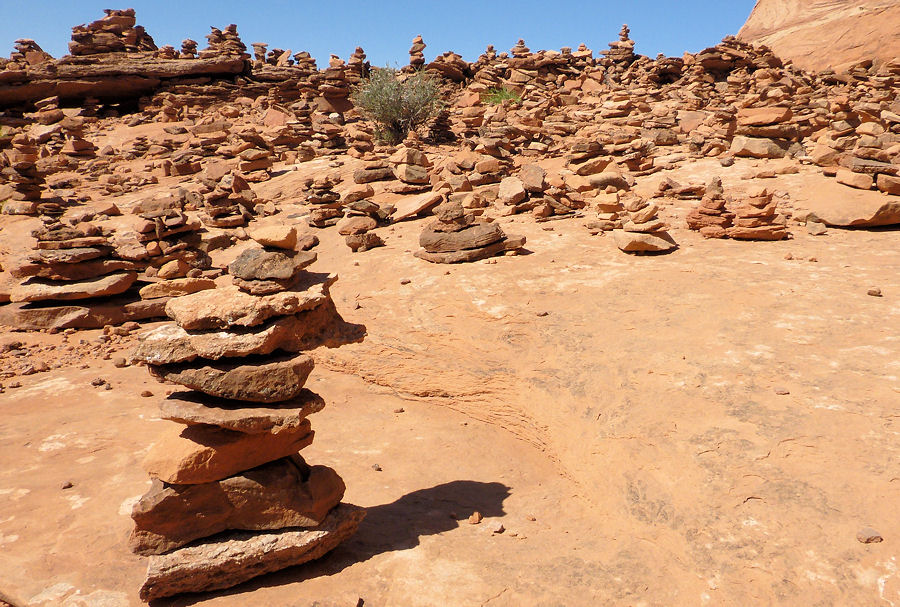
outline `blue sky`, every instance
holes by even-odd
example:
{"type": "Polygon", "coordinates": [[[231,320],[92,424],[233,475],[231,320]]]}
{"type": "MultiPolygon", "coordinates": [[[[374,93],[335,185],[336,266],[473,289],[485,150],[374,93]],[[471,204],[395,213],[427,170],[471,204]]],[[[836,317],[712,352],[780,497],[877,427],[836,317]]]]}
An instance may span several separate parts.
{"type": "Polygon", "coordinates": [[[66,54],[72,26],[101,18],[103,8],[136,8],[138,22],[152,35],[158,45],[171,44],[179,49],[182,38],[193,38],[204,48],[209,27],[236,23],[244,44],[267,42],[273,48],[309,51],[323,66],[332,52],[346,59],[357,45],[362,45],[373,65],[406,65],[410,40],[420,33],[428,45],[425,54],[428,60],[450,49],[473,61],[489,43],[502,51],[510,49],[521,36],[532,50],[577,47],[582,41],[595,51],[607,48],[608,41],[615,40],[623,22],[630,25],[637,52],[654,57],[659,53],[675,57],[714,45],[728,34],[735,34],[751,13],[755,0],[618,0],[568,1],[564,0],[470,1],[347,0],[330,2],[267,0],[124,0],[121,5],[112,0],[0,0],[0,56],[8,56],[17,37],[31,38],[56,57],[66,54]]]}

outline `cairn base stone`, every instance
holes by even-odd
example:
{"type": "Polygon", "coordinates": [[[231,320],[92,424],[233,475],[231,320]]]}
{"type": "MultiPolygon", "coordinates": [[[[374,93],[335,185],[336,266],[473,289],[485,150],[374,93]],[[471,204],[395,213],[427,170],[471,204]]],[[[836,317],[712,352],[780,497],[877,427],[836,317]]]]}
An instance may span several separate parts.
{"type": "Polygon", "coordinates": [[[273,532],[230,532],[217,537],[213,540],[186,547],[167,554],[150,557],[147,576],[140,591],[140,599],[147,601],[189,592],[200,592],[229,588],[258,576],[318,559],[354,534],[365,515],[365,509],[349,504],[340,504],[330,512],[320,526],[310,529],[290,529],[273,532]]]}
{"type": "Polygon", "coordinates": [[[149,490],[135,505],[131,515],[136,525],[130,539],[132,550],[141,555],[161,554],[181,547],[194,540],[228,530],[270,530],[294,527],[313,528],[323,522],[328,512],[340,502],[345,490],[344,482],[334,470],[325,466],[309,466],[298,456],[282,459],[216,482],[193,485],[169,485],[155,479],[149,490]]]}
{"type": "Polygon", "coordinates": [[[443,253],[432,253],[422,249],[417,250],[414,255],[419,258],[434,263],[460,263],[476,261],[494,256],[507,251],[514,251],[524,247],[525,240],[525,236],[519,236],[507,235],[507,237],[503,240],[484,247],[443,253]]]}

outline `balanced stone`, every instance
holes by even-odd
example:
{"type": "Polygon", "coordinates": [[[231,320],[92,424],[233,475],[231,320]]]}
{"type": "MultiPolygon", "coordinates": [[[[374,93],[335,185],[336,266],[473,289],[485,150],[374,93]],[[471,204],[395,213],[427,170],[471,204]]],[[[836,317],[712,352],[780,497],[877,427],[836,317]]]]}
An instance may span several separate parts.
{"type": "Polygon", "coordinates": [[[64,301],[86,299],[120,294],[129,289],[137,278],[137,273],[131,272],[122,272],[91,279],[64,282],[58,281],[50,281],[40,278],[31,278],[13,289],[10,295],[11,302],[31,302],[47,300],[60,300],[64,301]]]}
{"type": "Polygon", "coordinates": [[[150,476],[171,484],[198,484],[220,480],[238,473],[296,453],[312,443],[314,433],[306,420],[298,426],[275,433],[242,433],[212,426],[198,425],[183,427],[176,424],[169,424],[164,434],[154,443],[143,462],[145,469],[150,476]]]}
{"type": "Polygon", "coordinates": [[[215,361],[204,361],[150,366],[150,372],[155,376],[213,396],[251,402],[271,403],[294,398],[299,395],[308,376],[314,366],[314,359],[304,354],[266,358],[260,362],[243,360],[238,362],[215,361]]]}
{"type": "Polygon", "coordinates": [[[298,396],[293,399],[265,406],[248,406],[243,402],[226,399],[216,399],[197,392],[175,392],[160,403],[160,417],[186,425],[212,425],[231,430],[250,434],[265,432],[275,433],[287,428],[299,427],[308,416],[323,409],[325,405],[324,400],[318,395],[304,388],[298,396]]]}
{"type": "Polygon", "coordinates": [[[311,274],[308,283],[301,284],[294,290],[258,297],[243,292],[236,286],[227,286],[172,299],[166,306],[166,314],[183,328],[189,330],[255,326],[274,316],[290,315],[314,308],[329,300],[328,289],[337,279],[336,275],[311,274]]]}
{"type": "Polygon", "coordinates": [[[227,267],[232,276],[245,280],[292,280],[305,268],[316,261],[317,254],[309,252],[300,252],[292,255],[281,251],[271,251],[263,249],[247,249],[227,267]]]}

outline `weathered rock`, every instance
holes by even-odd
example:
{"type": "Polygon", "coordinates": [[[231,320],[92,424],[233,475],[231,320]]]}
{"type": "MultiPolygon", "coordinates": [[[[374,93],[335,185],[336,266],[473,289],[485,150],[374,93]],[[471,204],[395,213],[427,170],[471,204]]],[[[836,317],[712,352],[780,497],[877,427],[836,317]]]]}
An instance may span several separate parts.
{"type": "Polygon", "coordinates": [[[784,142],[770,139],[741,136],[736,136],[732,142],[730,153],[736,156],[766,159],[783,158],[787,153],[788,145],[784,142]]]}
{"type": "Polygon", "coordinates": [[[900,224],[900,200],[877,192],[868,192],[848,190],[839,186],[833,187],[847,192],[848,196],[842,196],[837,191],[834,196],[824,193],[805,203],[811,212],[811,216],[832,227],[875,227],[900,224]]]}
{"type": "Polygon", "coordinates": [[[333,469],[323,466],[308,467],[299,456],[281,459],[218,481],[191,485],[171,485],[154,478],[150,490],[134,505],[131,516],[136,524],[129,541],[133,552],[143,555],[161,554],[178,548],[196,539],[207,537],[226,530],[269,530],[290,527],[315,527],[322,523],[330,510],[340,502],[345,490],[344,483],[333,469]]]}
{"type": "Polygon", "coordinates": [[[232,532],[211,541],[180,549],[169,554],[151,557],[146,578],[140,591],[141,600],[149,601],[182,593],[207,591],[232,587],[260,575],[318,559],[354,534],[365,515],[365,509],[341,503],[329,513],[319,527],[303,530],[288,530],[258,533],[232,532]]]}
{"type": "Polygon", "coordinates": [[[737,112],[738,125],[743,126],[755,126],[775,124],[789,121],[793,116],[791,109],[787,107],[783,107],[771,106],[772,107],[742,108],[737,112]]]}
{"type": "Polygon", "coordinates": [[[218,399],[196,392],[177,392],[170,395],[160,403],[160,417],[187,425],[208,424],[243,433],[278,432],[285,428],[293,428],[299,426],[306,417],[321,410],[325,405],[324,400],[316,394],[304,388],[296,398],[266,406],[248,406],[244,403],[227,399],[218,399]]]}
{"type": "Polygon", "coordinates": [[[131,272],[119,272],[95,278],[77,281],[51,281],[40,278],[31,278],[12,290],[10,297],[11,302],[32,302],[48,300],[66,301],[71,300],[77,300],[121,294],[130,288],[137,278],[137,273],[131,272]]]}
{"type": "Polygon", "coordinates": [[[385,245],[383,240],[376,232],[366,232],[359,234],[350,234],[345,237],[345,242],[353,252],[360,252],[385,245]]]}
{"type": "Polygon", "coordinates": [[[213,289],[217,286],[214,281],[210,279],[200,278],[179,278],[150,284],[140,289],[138,294],[144,299],[153,299],[163,297],[175,297],[182,296],[208,289],[213,289]]]}
{"type": "Polygon", "coordinates": [[[543,168],[536,164],[527,164],[522,166],[518,176],[524,187],[527,192],[538,193],[544,191],[547,186],[545,181],[546,173],[543,168]]]}
{"type": "Polygon", "coordinates": [[[877,188],[882,192],[892,195],[900,196],[900,177],[882,174],[877,176],[877,188]]]}
{"type": "Polygon", "coordinates": [[[836,182],[855,188],[863,190],[871,190],[875,184],[874,178],[870,175],[862,173],[856,173],[846,169],[838,169],[836,176],[836,182]]]}
{"type": "Polygon", "coordinates": [[[342,219],[337,225],[338,233],[342,235],[361,234],[373,229],[377,227],[377,221],[371,217],[365,216],[352,216],[342,219]]]}
{"type": "Polygon", "coordinates": [[[726,233],[728,237],[740,240],[781,240],[787,238],[789,234],[785,226],[773,224],[748,227],[736,225],[726,229],[726,233]]]}
{"type": "Polygon", "coordinates": [[[187,331],[173,323],[163,325],[143,334],[140,342],[132,355],[132,359],[155,365],[189,362],[199,358],[214,360],[225,358],[270,354],[276,350],[295,352],[310,350],[323,345],[331,347],[337,345],[341,336],[336,328],[339,318],[333,304],[330,300],[313,308],[294,315],[276,317],[263,325],[250,328],[233,327],[227,330],[216,330],[201,332],[187,331]]]}
{"type": "Polygon", "coordinates": [[[621,250],[625,252],[666,252],[676,249],[677,245],[670,235],[665,232],[629,232],[622,230],[613,230],[612,232],[616,246],[621,250]]]}
{"type": "Polygon", "coordinates": [[[195,484],[216,481],[278,459],[292,455],[312,443],[314,434],[307,419],[298,426],[284,429],[277,433],[242,433],[215,427],[199,425],[184,427],[179,424],[166,424],[166,430],[153,445],[142,463],[150,476],[171,484],[195,484]]]}
{"type": "Polygon", "coordinates": [[[480,248],[438,253],[432,253],[422,249],[417,250],[414,255],[419,258],[434,263],[459,263],[476,261],[494,256],[507,251],[514,251],[523,247],[527,238],[523,236],[507,235],[504,240],[480,248]]]}
{"type": "Polygon", "coordinates": [[[143,265],[130,261],[111,259],[97,259],[76,263],[39,263],[7,261],[5,266],[12,276],[19,279],[35,276],[55,281],[76,281],[90,279],[120,271],[138,271],[143,269],[143,265]]]}
{"type": "Polygon", "coordinates": [[[501,180],[499,188],[498,199],[502,204],[509,205],[513,205],[517,204],[525,199],[527,195],[525,188],[521,180],[516,177],[508,177],[501,180]]]}
{"type": "Polygon", "coordinates": [[[314,365],[313,359],[303,353],[269,358],[251,362],[203,361],[150,366],[150,372],[156,377],[214,396],[252,402],[271,403],[294,398],[299,395],[314,365]]]}
{"type": "Polygon", "coordinates": [[[228,270],[231,275],[244,280],[293,280],[304,269],[317,260],[317,254],[305,251],[290,254],[280,251],[274,251],[253,248],[245,250],[233,261],[228,266],[228,270]]]}
{"type": "Polygon", "coordinates": [[[493,223],[479,223],[455,232],[424,231],[420,234],[419,241],[420,246],[430,253],[436,253],[451,252],[466,249],[473,249],[490,245],[503,239],[504,235],[499,226],[493,223]]]}
{"type": "Polygon", "coordinates": [[[442,194],[435,192],[427,192],[423,194],[407,197],[397,202],[395,211],[392,216],[393,221],[400,221],[415,216],[424,211],[431,208],[440,203],[443,198],[442,194]]]}
{"type": "Polygon", "coordinates": [[[277,248],[288,250],[293,250],[297,243],[297,231],[295,226],[285,225],[272,225],[267,226],[248,228],[247,232],[251,239],[262,245],[277,248]]]}
{"type": "Polygon", "coordinates": [[[138,321],[165,317],[165,305],[169,300],[165,298],[145,301],[126,296],[80,305],[46,306],[35,304],[11,304],[0,307],[0,323],[23,330],[66,329],[66,328],[93,329],[101,328],[107,325],[118,325],[131,321],[138,321]]]}
{"type": "Polygon", "coordinates": [[[329,299],[328,289],[337,279],[337,275],[310,274],[309,280],[305,280],[293,290],[260,297],[249,295],[243,292],[236,286],[221,287],[214,290],[204,291],[170,300],[166,307],[166,314],[186,330],[197,330],[255,326],[274,316],[284,316],[294,314],[317,307],[329,299]]]}

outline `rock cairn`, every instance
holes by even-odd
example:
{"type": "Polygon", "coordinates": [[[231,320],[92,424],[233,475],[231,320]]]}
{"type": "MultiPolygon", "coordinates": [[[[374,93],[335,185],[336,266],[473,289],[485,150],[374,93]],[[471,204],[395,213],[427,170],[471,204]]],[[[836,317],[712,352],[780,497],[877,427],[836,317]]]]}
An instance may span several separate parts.
{"type": "Polygon", "coordinates": [[[624,252],[631,253],[662,253],[676,249],[677,245],[666,230],[668,225],[657,217],[659,209],[658,205],[637,196],[631,196],[622,203],[627,214],[627,219],[623,222],[622,229],[615,229],[612,233],[617,247],[624,252]]]}
{"type": "Polygon", "coordinates": [[[726,208],[726,202],[722,186],[721,179],[717,177],[707,186],[699,205],[689,213],[686,219],[689,228],[698,231],[706,238],[727,238],[726,230],[731,227],[734,219],[734,213],[729,212],[726,208]]]}
{"type": "Polygon", "coordinates": [[[37,215],[39,211],[39,205],[44,183],[44,176],[37,170],[38,148],[34,141],[26,135],[21,133],[14,136],[11,141],[11,147],[3,152],[6,166],[0,169],[0,174],[10,186],[0,186],[0,200],[5,200],[3,207],[3,214],[37,215]],[[5,188],[9,188],[6,193],[2,193],[5,188]]]}
{"type": "Polygon", "coordinates": [[[397,193],[417,193],[430,188],[430,180],[429,169],[433,166],[426,155],[416,144],[413,138],[407,137],[406,141],[388,158],[388,162],[391,166],[394,176],[402,183],[392,187],[391,190],[397,193]]]}
{"type": "Polygon", "coordinates": [[[418,70],[423,68],[426,62],[424,54],[424,51],[427,46],[424,41],[421,35],[417,35],[412,41],[412,45],[409,51],[410,59],[408,69],[411,70],[418,70]]]}
{"type": "Polygon", "coordinates": [[[115,52],[157,51],[157,47],[152,38],[141,26],[136,26],[135,9],[116,10],[104,9],[106,16],[87,25],[80,25],[72,28],[72,40],[69,44],[69,52],[73,55],[90,55],[115,52]]]}
{"type": "Polygon", "coordinates": [[[298,452],[310,444],[314,435],[307,417],[325,407],[322,398],[303,387],[315,363],[304,351],[332,343],[336,313],[328,289],[337,276],[312,273],[305,268],[316,259],[315,254],[277,248],[293,240],[280,231],[272,240],[259,233],[260,248],[248,249],[229,265],[234,285],[170,300],[165,310],[173,322],[146,333],[133,357],[148,364],[153,376],[188,388],[170,395],[160,405],[160,417],[173,422],[148,453],[143,465],[153,481],[149,490],[133,507],[134,528],[130,540],[133,551],[149,557],[148,573],[139,595],[146,601],[177,594],[227,588],[257,576],[319,558],[353,534],[365,514],[362,508],[340,503],[346,486],[332,468],[307,464],[298,452]]]}
{"type": "Polygon", "coordinates": [[[241,40],[235,24],[230,24],[223,30],[211,26],[211,33],[206,36],[208,43],[208,47],[199,52],[199,58],[204,59],[214,58],[219,56],[228,55],[240,56],[241,58],[249,60],[251,56],[246,53],[246,47],[241,40]]]}
{"type": "Polygon", "coordinates": [[[201,220],[206,226],[221,228],[233,228],[243,226],[252,215],[254,205],[255,195],[248,183],[239,173],[232,171],[222,176],[216,183],[213,189],[205,194],[203,198],[203,213],[201,213],[201,220]]]}
{"type": "Polygon", "coordinates": [[[198,52],[197,48],[198,42],[192,39],[183,39],[181,49],[179,56],[180,59],[196,59],[198,52]]]}
{"type": "Polygon", "coordinates": [[[610,49],[601,52],[604,56],[615,63],[620,63],[629,64],[637,58],[634,52],[635,41],[630,38],[630,30],[627,24],[623,24],[619,34],[619,40],[609,44],[610,49]]]}
{"type": "Polygon", "coordinates": [[[308,179],[305,184],[304,201],[312,206],[308,220],[310,227],[322,228],[335,225],[343,215],[341,199],[341,195],[333,189],[340,182],[340,178],[325,175],[314,178],[308,179]]]}
{"type": "Polygon", "coordinates": [[[435,207],[434,212],[436,219],[428,224],[420,235],[419,242],[421,248],[414,253],[416,257],[434,263],[456,263],[477,261],[506,252],[516,252],[524,246],[526,240],[524,236],[506,235],[499,225],[478,220],[475,214],[464,209],[461,203],[448,201],[435,207]]]}
{"type": "Polygon", "coordinates": [[[789,234],[785,224],[785,219],[777,215],[777,205],[773,198],[772,193],[765,188],[758,188],[751,191],[742,199],[740,204],[733,207],[734,216],[733,225],[725,229],[727,236],[734,239],[747,240],[780,240],[788,238],[789,234]]]}

